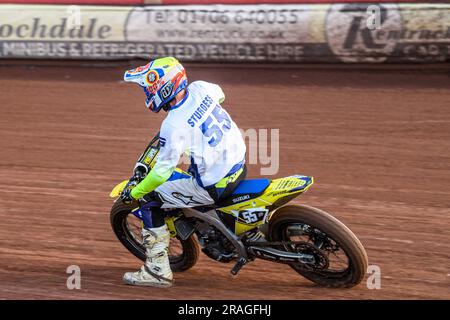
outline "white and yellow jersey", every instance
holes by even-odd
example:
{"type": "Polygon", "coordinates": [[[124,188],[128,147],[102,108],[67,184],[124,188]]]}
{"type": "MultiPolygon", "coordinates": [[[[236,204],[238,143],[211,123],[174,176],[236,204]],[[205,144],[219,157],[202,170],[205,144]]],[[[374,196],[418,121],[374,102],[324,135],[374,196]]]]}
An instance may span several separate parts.
{"type": "Polygon", "coordinates": [[[232,171],[232,169],[244,162],[246,150],[245,143],[237,126],[226,111],[220,105],[225,97],[223,91],[218,85],[202,81],[195,81],[187,87],[184,99],[171,108],[160,129],[160,150],[156,160],[157,167],[163,171],[176,167],[182,154],[187,151],[191,158],[191,169],[201,187],[207,187],[216,183],[232,171]]]}

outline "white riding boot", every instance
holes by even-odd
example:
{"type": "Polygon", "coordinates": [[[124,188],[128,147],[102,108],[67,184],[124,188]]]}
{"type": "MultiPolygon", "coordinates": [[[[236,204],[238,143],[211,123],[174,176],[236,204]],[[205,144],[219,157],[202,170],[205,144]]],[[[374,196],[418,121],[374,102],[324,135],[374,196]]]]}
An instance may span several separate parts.
{"type": "Polygon", "coordinates": [[[138,272],[128,272],[124,274],[123,279],[125,283],[132,285],[164,287],[170,287],[173,283],[173,275],[171,270],[168,255],[168,250],[170,239],[170,235],[166,225],[157,228],[147,229],[142,229],[143,243],[144,247],[146,247],[146,254],[147,258],[145,263],[138,272]]]}

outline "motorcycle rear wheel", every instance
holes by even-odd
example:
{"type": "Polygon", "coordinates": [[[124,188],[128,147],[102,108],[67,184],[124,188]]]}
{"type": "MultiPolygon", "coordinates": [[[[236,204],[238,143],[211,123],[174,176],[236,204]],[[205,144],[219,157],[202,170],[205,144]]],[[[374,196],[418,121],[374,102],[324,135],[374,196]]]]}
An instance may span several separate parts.
{"type": "MultiPolygon", "coordinates": [[[[113,230],[118,239],[131,253],[142,261],[146,260],[145,248],[142,244],[142,240],[140,234],[141,225],[139,220],[131,212],[134,208],[119,201],[116,201],[111,209],[110,218],[110,222],[113,230]]],[[[193,267],[198,260],[200,252],[198,245],[193,234],[188,239],[184,240],[177,238],[171,238],[171,241],[169,245],[169,257],[171,269],[174,272],[183,272],[193,267]]]]}
{"type": "MultiPolygon", "coordinates": [[[[269,239],[272,241],[295,241],[299,239],[303,242],[305,237],[310,239],[309,243],[305,241],[312,251],[308,252],[316,255],[318,262],[317,268],[311,267],[307,267],[303,264],[297,263],[289,264],[293,269],[301,275],[311,281],[325,287],[353,287],[360,283],[363,279],[367,270],[368,262],[366,251],[360,242],[350,229],[341,222],[326,212],[315,208],[303,205],[289,205],[277,209],[271,218],[269,224],[269,239]],[[334,266],[329,258],[332,253],[337,256],[339,262],[347,262],[347,268],[340,270],[333,270],[334,266]],[[346,258],[339,258],[335,252],[339,252],[339,249],[342,249],[346,258]],[[299,230],[295,236],[297,239],[290,238],[290,230],[299,230]]],[[[282,250],[295,252],[295,245],[286,245],[278,249],[282,250]]],[[[305,250],[305,244],[301,247],[305,250]]]]}

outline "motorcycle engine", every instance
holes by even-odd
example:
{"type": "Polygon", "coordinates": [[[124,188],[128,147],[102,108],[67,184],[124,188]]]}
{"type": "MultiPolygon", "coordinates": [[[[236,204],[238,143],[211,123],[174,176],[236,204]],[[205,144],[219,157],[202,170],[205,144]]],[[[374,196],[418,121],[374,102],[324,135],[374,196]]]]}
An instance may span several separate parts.
{"type": "Polygon", "coordinates": [[[209,257],[217,261],[227,263],[225,262],[229,262],[237,257],[237,252],[231,242],[218,230],[214,227],[204,222],[196,222],[197,236],[200,244],[204,253],[209,257]]]}

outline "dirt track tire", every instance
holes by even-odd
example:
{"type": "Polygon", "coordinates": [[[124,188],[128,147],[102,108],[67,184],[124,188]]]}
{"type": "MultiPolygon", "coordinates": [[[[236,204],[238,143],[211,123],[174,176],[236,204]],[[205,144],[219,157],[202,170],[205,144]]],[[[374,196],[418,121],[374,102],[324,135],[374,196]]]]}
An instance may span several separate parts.
{"type": "Polygon", "coordinates": [[[269,237],[271,241],[282,241],[283,228],[290,223],[303,223],[309,225],[318,229],[325,233],[339,244],[347,256],[349,262],[348,271],[342,274],[331,274],[327,277],[318,273],[300,268],[295,264],[290,265],[293,269],[304,277],[313,282],[325,287],[352,287],[357,285],[364,279],[368,265],[368,260],[366,252],[364,248],[352,231],[341,222],[326,212],[319,209],[303,205],[289,205],[280,208],[275,211],[269,222],[269,237]]]}
{"type": "MultiPolygon", "coordinates": [[[[116,201],[111,209],[110,218],[110,222],[113,230],[118,239],[131,253],[142,261],[146,261],[145,249],[140,242],[137,241],[131,234],[127,226],[127,217],[134,208],[133,206],[125,205],[119,201],[116,201]]],[[[193,235],[188,238],[189,239],[184,240],[177,238],[181,245],[183,251],[181,256],[170,256],[169,254],[170,265],[173,272],[183,272],[193,267],[198,260],[200,254],[198,245],[193,235]]]]}

